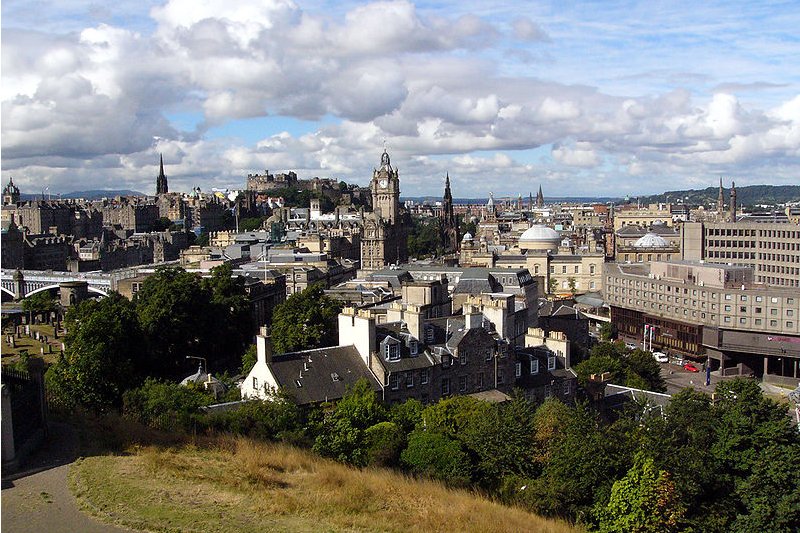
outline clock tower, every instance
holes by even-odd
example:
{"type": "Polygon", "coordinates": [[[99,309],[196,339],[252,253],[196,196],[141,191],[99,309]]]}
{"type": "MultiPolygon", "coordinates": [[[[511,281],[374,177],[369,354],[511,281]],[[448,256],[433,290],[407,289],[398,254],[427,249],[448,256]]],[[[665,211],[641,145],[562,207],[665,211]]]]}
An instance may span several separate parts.
{"type": "Polygon", "coordinates": [[[398,171],[391,166],[390,159],[388,153],[384,150],[381,159],[381,165],[379,169],[374,169],[373,176],[370,186],[371,189],[373,210],[377,216],[386,221],[388,224],[393,225],[399,221],[400,210],[399,203],[399,194],[400,196],[398,171]]]}
{"type": "Polygon", "coordinates": [[[408,260],[407,245],[407,228],[410,223],[409,215],[401,210],[399,200],[400,191],[398,170],[392,167],[388,153],[384,150],[382,155],[380,168],[374,169],[370,187],[373,211],[365,218],[361,242],[361,269],[367,271],[378,270],[392,264],[403,263],[408,260]]]}

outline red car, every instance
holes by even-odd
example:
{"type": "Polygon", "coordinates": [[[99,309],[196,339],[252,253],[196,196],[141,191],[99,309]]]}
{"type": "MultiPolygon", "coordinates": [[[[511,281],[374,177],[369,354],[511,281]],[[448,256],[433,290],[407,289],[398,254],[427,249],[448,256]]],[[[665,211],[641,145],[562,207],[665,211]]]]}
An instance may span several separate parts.
{"type": "Polygon", "coordinates": [[[688,371],[691,372],[699,372],[700,370],[692,363],[686,363],[683,365],[683,369],[688,371]]]}

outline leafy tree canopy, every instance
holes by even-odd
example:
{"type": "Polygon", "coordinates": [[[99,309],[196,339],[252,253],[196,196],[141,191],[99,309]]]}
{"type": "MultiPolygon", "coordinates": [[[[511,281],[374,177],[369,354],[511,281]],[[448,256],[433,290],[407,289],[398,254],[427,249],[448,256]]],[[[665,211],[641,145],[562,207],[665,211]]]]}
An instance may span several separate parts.
{"type": "Polygon", "coordinates": [[[464,451],[458,441],[438,431],[428,431],[419,428],[410,434],[407,448],[401,454],[401,462],[414,474],[439,480],[454,486],[463,486],[469,484],[471,477],[471,464],[468,456],[464,451]]]}
{"type": "Polygon", "coordinates": [[[134,308],[130,301],[113,291],[106,299],[88,300],[70,308],[64,321],[68,332],[65,339],[66,352],[47,372],[47,382],[56,403],[65,408],[80,405],[96,411],[104,411],[120,405],[123,391],[135,385],[140,378],[144,351],[142,335],[134,308]]]}
{"type": "Polygon", "coordinates": [[[45,313],[55,311],[57,307],[56,301],[53,295],[48,291],[42,291],[26,297],[22,301],[22,309],[27,312],[40,313],[45,313]]]}
{"type": "Polygon", "coordinates": [[[337,317],[341,309],[340,303],[324,295],[322,284],[314,284],[303,290],[288,297],[286,301],[276,307],[273,315],[272,328],[272,342],[277,353],[283,353],[332,345],[337,341],[337,317]]]}
{"type": "Polygon", "coordinates": [[[599,511],[600,520],[599,531],[603,533],[626,533],[630,532],[649,533],[667,533],[681,531],[685,508],[677,492],[675,484],[671,480],[668,472],[657,469],[652,458],[645,457],[642,453],[637,453],[633,466],[624,477],[614,483],[608,504],[599,511]]]}

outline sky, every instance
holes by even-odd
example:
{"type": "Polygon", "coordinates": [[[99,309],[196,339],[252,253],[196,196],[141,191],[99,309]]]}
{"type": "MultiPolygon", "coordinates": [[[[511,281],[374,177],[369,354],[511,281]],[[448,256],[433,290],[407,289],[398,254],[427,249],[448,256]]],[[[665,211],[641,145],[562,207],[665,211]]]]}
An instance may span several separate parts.
{"type": "Polygon", "coordinates": [[[328,177],[366,186],[385,146],[400,174],[402,196],[441,195],[447,173],[456,197],[525,196],[542,186],[545,196],[632,196],[717,185],[721,176],[727,185],[800,184],[800,1],[719,1],[428,1],[151,0],[2,0],[1,136],[3,185],[11,178],[26,193],[125,188],[153,194],[161,153],[171,190],[243,188],[248,173],[296,171],[299,178],[328,177]]]}

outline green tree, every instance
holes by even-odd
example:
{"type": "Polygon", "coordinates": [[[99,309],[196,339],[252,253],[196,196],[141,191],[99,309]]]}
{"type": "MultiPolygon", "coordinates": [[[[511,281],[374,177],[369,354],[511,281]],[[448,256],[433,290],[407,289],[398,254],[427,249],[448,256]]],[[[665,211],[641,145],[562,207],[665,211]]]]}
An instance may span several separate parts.
{"type": "Polygon", "coordinates": [[[192,420],[198,415],[200,407],[214,403],[214,397],[194,385],[185,386],[172,382],[164,382],[154,379],[148,378],[141,387],[129,390],[123,395],[123,414],[139,422],[164,429],[189,428],[192,420]]]}
{"type": "Polygon", "coordinates": [[[316,452],[343,462],[358,466],[365,466],[370,458],[369,451],[365,438],[367,428],[386,420],[387,412],[366,380],[360,378],[334,407],[325,414],[313,447],[316,452]]]}
{"type": "Polygon", "coordinates": [[[63,355],[47,372],[46,378],[54,405],[68,409],[78,405],[97,411],[105,411],[120,406],[123,392],[139,382],[143,352],[142,335],[134,308],[130,301],[116,293],[111,292],[107,298],[96,300],[88,300],[70,308],[64,321],[68,332],[65,339],[66,349],[63,355]]]}
{"type": "Polygon", "coordinates": [[[394,422],[401,430],[405,434],[409,434],[422,420],[422,414],[425,406],[418,400],[412,398],[401,403],[392,405],[390,410],[389,417],[390,421],[394,422]]]}
{"type": "Polygon", "coordinates": [[[240,374],[248,374],[252,369],[255,365],[257,361],[257,345],[251,345],[244,353],[242,357],[242,364],[240,374]]]}
{"type": "Polygon", "coordinates": [[[558,280],[555,278],[551,277],[548,281],[548,294],[555,294],[558,288],[558,280]]]}
{"type": "Polygon", "coordinates": [[[800,477],[797,473],[797,466],[800,462],[800,443],[792,444],[772,444],[759,451],[752,473],[738,484],[736,493],[744,508],[737,516],[731,527],[731,531],[752,532],[769,531],[779,533],[789,533],[795,531],[800,523],[800,477]]]}
{"type": "Polygon", "coordinates": [[[340,303],[324,295],[322,284],[314,284],[300,292],[292,295],[284,302],[276,306],[273,316],[272,327],[272,342],[277,353],[283,353],[332,345],[336,343],[337,317],[341,309],[340,303]]]}
{"type": "Polygon", "coordinates": [[[607,439],[594,414],[581,404],[572,408],[562,427],[558,429],[549,442],[548,459],[543,466],[542,475],[531,482],[526,489],[526,502],[533,511],[548,516],[556,516],[587,523],[592,517],[592,509],[597,501],[605,501],[608,497],[613,480],[622,475],[627,469],[618,472],[620,465],[614,458],[616,444],[607,439]]]}
{"type": "Polygon", "coordinates": [[[53,295],[48,291],[42,291],[26,297],[22,301],[22,310],[29,313],[29,319],[32,319],[33,315],[44,314],[49,319],[50,313],[58,309],[57,303],[53,295]]]}
{"type": "Polygon", "coordinates": [[[539,470],[536,460],[537,451],[534,445],[536,434],[536,427],[534,423],[534,406],[520,395],[515,395],[510,402],[499,404],[489,404],[485,410],[472,412],[480,416],[470,416],[458,437],[476,459],[475,479],[486,488],[496,488],[505,476],[529,477],[538,474],[539,470]]]}
{"type": "Polygon", "coordinates": [[[247,402],[238,409],[224,412],[211,414],[203,417],[202,423],[209,428],[217,431],[237,434],[270,441],[279,441],[308,446],[304,415],[301,409],[283,390],[278,390],[268,401],[253,401],[247,402]]]}
{"type": "Polygon", "coordinates": [[[400,455],[406,444],[405,436],[397,424],[387,421],[383,421],[371,426],[365,430],[364,439],[368,465],[385,467],[394,466],[399,462],[400,455]]]}
{"type": "Polygon", "coordinates": [[[639,449],[654,459],[657,468],[670,471],[678,492],[687,508],[686,519],[687,527],[706,532],[725,531],[730,520],[730,512],[736,505],[730,501],[731,485],[730,478],[721,468],[719,462],[712,455],[711,450],[716,438],[716,415],[713,411],[710,396],[690,389],[685,389],[672,396],[664,411],[664,418],[657,416],[649,417],[635,423],[635,436],[639,441],[639,449]]]}
{"type": "Polygon", "coordinates": [[[423,429],[416,429],[409,437],[407,448],[401,454],[401,461],[413,474],[439,480],[453,486],[465,486],[469,484],[471,477],[471,463],[467,454],[462,448],[459,442],[438,431],[427,431],[423,429]]]}
{"type": "Polygon", "coordinates": [[[661,375],[661,367],[651,353],[636,349],[632,351],[625,360],[628,386],[634,386],[634,383],[639,383],[645,385],[636,387],[657,392],[666,392],[666,385],[661,375]]]}
{"type": "Polygon", "coordinates": [[[578,378],[578,382],[584,387],[592,374],[601,374],[604,372],[611,372],[612,376],[612,382],[621,384],[625,381],[624,365],[620,359],[610,356],[603,356],[592,355],[588,359],[577,364],[574,368],[578,378]]]}
{"type": "Polygon", "coordinates": [[[211,293],[210,310],[213,322],[216,326],[216,330],[210,340],[214,343],[211,348],[216,355],[216,363],[225,369],[232,369],[237,367],[252,338],[253,324],[250,302],[244,286],[244,278],[240,276],[234,276],[232,267],[228,262],[211,269],[210,277],[203,279],[201,283],[202,288],[211,293]]]}
{"type": "Polygon", "coordinates": [[[576,284],[576,279],[573,277],[569,277],[567,281],[568,281],[568,287],[570,291],[570,292],[573,296],[575,295],[577,291],[576,284]]]}
{"type": "Polygon", "coordinates": [[[488,415],[491,408],[491,404],[469,396],[451,396],[425,408],[422,414],[423,428],[440,432],[457,439],[472,421],[488,415]]]}
{"type": "Polygon", "coordinates": [[[633,466],[624,477],[614,483],[609,501],[599,512],[599,531],[606,533],[667,533],[681,530],[685,512],[685,508],[678,495],[676,488],[667,471],[657,469],[652,458],[645,457],[641,452],[636,455],[633,466]]]}
{"type": "Polygon", "coordinates": [[[715,427],[715,441],[711,447],[711,455],[723,474],[727,491],[731,491],[729,502],[733,505],[736,513],[733,531],[755,531],[775,520],[778,525],[767,529],[781,531],[798,516],[796,492],[797,482],[796,463],[786,462],[797,455],[797,450],[800,445],[800,436],[786,415],[786,407],[764,396],[757,381],[749,378],[738,378],[733,380],[720,382],[715,389],[716,402],[713,407],[715,427]],[[783,464],[770,464],[765,462],[774,460],[781,455],[783,464]]]}
{"type": "Polygon", "coordinates": [[[262,217],[249,217],[240,219],[239,224],[239,230],[243,232],[248,232],[257,230],[261,228],[264,220],[262,217]]]}
{"type": "Polygon", "coordinates": [[[612,323],[608,322],[603,322],[600,327],[600,338],[602,341],[609,342],[613,341],[616,337],[617,333],[612,323]]]}
{"type": "Polygon", "coordinates": [[[440,227],[440,220],[437,218],[429,218],[425,219],[417,217],[412,218],[412,224],[408,236],[408,251],[410,256],[419,258],[434,255],[441,255],[444,251],[440,227]]]}
{"type": "Polygon", "coordinates": [[[137,293],[135,301],[140,324],[149,344],[147,367],[147,376],[177,378],[186,373],[187,368],[186,355],[206,357],[209,367],[218,369],[215,350],[220,342],[220,324],[213,308],[211,291],[202,285],[199,276],[176,267],[159,267],[154,274],[146,279],[137,293]]]}
{"type": "Polygon", "coordinates": [[[154,222],[153,223],[151,228],[153,232],[154,231],[160,232],[168,230],[173,225],[170,219],[166,217],[161,217],[154,222]]]}
{"type": "Polygon", "coordinates": [[[474,237],[476,236],[477,230],[476,224],[472,221],[464,222],[460,216],[460,222],[459,226],[460,232],[459,239],[463,237],[466,233],[470,233],[474,237]]]}

